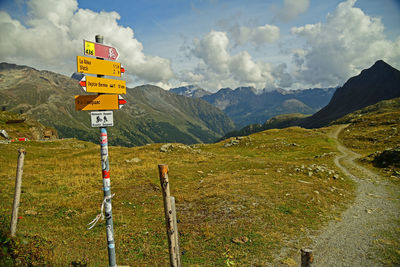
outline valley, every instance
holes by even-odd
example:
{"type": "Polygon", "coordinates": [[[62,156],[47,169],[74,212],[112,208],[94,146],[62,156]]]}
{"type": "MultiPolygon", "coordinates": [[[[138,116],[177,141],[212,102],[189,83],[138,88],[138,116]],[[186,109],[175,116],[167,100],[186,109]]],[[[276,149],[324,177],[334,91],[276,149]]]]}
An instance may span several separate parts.
{"type": "MultiPolygon", "coordinates": [[[[340,214],[348,208],[357,206],[360,186],[333,160],[344,151],[329,134],[339,126],[310,130],[295,127],[279,130],[268,130],[240,138],[232,138],[213,144],[199,144],[193,145],[173,144],[171,149],[160,153],[161,143],[131,148],[110,147],[111,191],[116,194],[113,201],[117,261],[121,264],[140,265],[168,265],[168,256],[161,196],[157,172],[157,164],[168,164],[170,171],[171,194],[176,198],[183,265],[223,266],[228,258],[239,265],[253,265],[268,266],[272,262],[292,267],[299,259],[298,251],[302,247],[314,245],[315,236],[324,231],[330,221],[346,221],[346,213],[340,214]]],[[[17,241],[7,244],[14,258],[36,265],[45,263],[56,264],[74,263],[96,265],[107,260],[107,253],[99,253],[104,245],[104,222],[89,231],[86,226],[98,212],[102,197],[99,164],[99,145],[73,139],[42,142],[30,142],[23,144],[27,151],[23,183],[23,190],[17,241]]],[[[2,146],[0,177],[4,178],[5,183],[1,193],[2,233],[6,233],[11,208],[17,151],[21,144],[14,143],[2,146]]],[[[400,261],[396,249],[397,223],[393,220],[391,227],[373,237],[371,251],[385,251],[372,259],[378,262],[395,264],[400,261]]],[[[398,178],[390,176],[396,167],[389,167],[383,172],[369,163],[364,162],[367,168],[382,174],[382,182],[394,190],[400,185],[398,178]]],[[[362,214],[376,216],[383,211],[368,204],[362,214]]],[[[364,155],[370,152],[362,147],[370,146],[368,139],[360,139],[358,153],[364,155]]],[[[351,125],[341,133],[363,134],[363,129],[351,125]]],[[[384,112],[376,112],[390,118],[399,111],[386,106],[384,112]]],[[[363,123],[372,123],[375,114],[363,114],[363,123]]],[[[398,144],[399,135],[394,135],[384,146],[398,144]]],[[[320,258],[321,245],[316,245],[315,257],[320,258]]],[[[397,201],[399,196],[394,195],[381,201],[397,201]]],[[[400,126],[397,120],[391,124],[381,123],[387,127],[400,126]]],[[[383,196],[380,192],[367,191],[371,194],[383,196]]],[[[341,134],[339,140],[346,140],[345,135],[341,134]]],[[[328,259],[325,251],[323,259],[328,259]]]]}
{"type": "Polygon", "coordinates": [[[271,90],[257,90],[252,87],[240,87],[235,89],[223,88],[213,94],[196,86],[186,86],[188,87],[171,88],[170,91],[176,94],[194,98],[199,98],[204,100],[226,113],[235,123],[238,129],[250,124],[261,124],[273,117],[285,114],[298,113],[310,115],[315,113],[328,104],[337,88],[316,88],[300,90],[285,90],[281,89],[271,90]]]}

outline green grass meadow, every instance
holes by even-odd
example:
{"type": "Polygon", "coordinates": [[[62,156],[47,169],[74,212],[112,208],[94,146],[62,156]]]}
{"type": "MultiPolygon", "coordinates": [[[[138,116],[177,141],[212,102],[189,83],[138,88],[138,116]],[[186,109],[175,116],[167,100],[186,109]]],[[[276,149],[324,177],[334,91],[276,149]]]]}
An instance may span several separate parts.
{"type": "MultiPolygon", "coordinates": [[[[287,250],[287,257],[297,257],[299,248],[309,243],[308,234],[337,216],[354,195],[354,186],[334,165],[335,142],[327,137],[326,133],[330,129],[308,130],[294,127],[282,130],[268,130],[240,139],[238,144],[228,147],[224,146],[230,139],[214,144],[188,146],[177,144],[168,152],[160,152],[161,143],[132,148],[110,147],[111,191],[116,194],[112,199],[117,261],[118,265],[143,266],[167,266],[169,261],[162,197],[159,182],[157,164],[168,164],[171,193],[176,199],[182,263],[186,266],[229,266],[232,262],[239,266],[264,266],[273,261],[283,247],[287,250]],[[245,236],[248,242],[232,242],[245,236]],[[340,179],[333,179],[333,173],[339,174],[340,179]]],[[[0,193],[0,210],[2,225],[3,262],[38,265],[75,265],[104,266],[108,263],[105,222],[100,222],[91,230],[87,229],[89,222],[99,213],[103,195],[99,145],[73,139],[55,141],[15,143],[0,146],[0,178],[3,183],[0,193]],[[16,238],[11,240],[8,236],[14,190],[18,148],[23,146],[26,151],[21,200],[16,238]]]]}

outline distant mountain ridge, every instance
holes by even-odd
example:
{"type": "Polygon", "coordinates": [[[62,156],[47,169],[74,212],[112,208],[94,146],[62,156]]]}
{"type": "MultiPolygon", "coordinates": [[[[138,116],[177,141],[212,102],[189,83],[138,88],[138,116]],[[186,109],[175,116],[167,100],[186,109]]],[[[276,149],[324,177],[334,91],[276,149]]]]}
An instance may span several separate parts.
{"type": "MultiPolygon", "coordinates": [[[[223,111],[233,120],[238,127],[242,127],[251,124],[262,124],[268,119],[278,115],[294,113],[308,114],[312,114],[319,110],[323,107],[328,104],[336,88],[317,88],[302,90],[296,90],[290,91],[279,89],[272,91],[263,90],[259,91],[252,87],[240,87],[233,90],[229,88],[221,88],[218,92],[205,94],[203,93],[204,89],[199,94],[201,98],[223,111]]],[[[197,87],[180,87],[169,90],[175,93],[192,97],[196,94],[197,87]]]]}
{"type": "Polygon", "coordinates": [[[313,115],[305,117],[297,114],[280,115],[268,120],[263,124],[252,124],[235,131],[227,133],[222,139],[243,135],[247,135],[264,130],[276,128],[284,128],[292,126],[300,126],[306,128],[317,128],[329,125],[335,121],[339,122],[342,121],[342,117],[370,106],[382,101],[393,99],[400,97],[400,71],[379,59],[374,65],[369,68],[364,70],[358,75],[350,78],[342,87],[337,89],[328,105],[313,115]]]}
{"type": "Polygon", "coordinates": [[[199,98],[204,97],[202,96],[213,94],[195,85],[187,85],[189,86],[184,86],[170,89],[169,91],[176,94],[186,96],[186,97],[199,98]]]}
{"type": "MultiPolygon", "coordinates": [[[[128,146],[140,145],[157,142],[179,142],[187,144],[206,142],[211,142],[220,137],[225,133],[234,129],[234,123],[222,112],[208,103],[200,99],[194,99],[176,95],[155,86],[146,85],[127,89],[127,94],[123,96],[128,102],[123,109],[114,112],[114,127],[109,127],[109,144],[128,146]]],[[[85,94],[76,80],[63,75],[47,71],[39,71],[30,67],[4,63],[0,63],[0,106],[5,107],[6,110],[18,113],[22,111],[44,124],[55,128],[61,137],[74,137],[84,140],[98,142],[98,129],[90,127],[90,113],[85,111],[75,111],[74,102],[74,95],[85,94]]]]}

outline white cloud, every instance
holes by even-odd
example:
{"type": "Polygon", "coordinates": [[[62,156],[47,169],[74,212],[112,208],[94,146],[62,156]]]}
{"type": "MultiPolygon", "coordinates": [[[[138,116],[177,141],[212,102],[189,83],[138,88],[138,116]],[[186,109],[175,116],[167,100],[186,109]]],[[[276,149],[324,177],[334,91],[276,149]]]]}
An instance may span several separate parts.
{"type": "Polygon", "coordinates": [[[202,83],[204,80],[204,76],[202,74],[198,74],[194,73],[191,71],[183,71],[180,76],[180,80],[185,81],[190,81],[190,84],[195,84],[202,83]]]}
{"type": "Polygon", "coordinates": [[[207,89],[214,91],[223,87],[253,86],[258,89],[269,88],[275,88],[278,86],[290,86],[291,82],[290,76],[286,70],[286,65],[277,66],[261,61],[255,61],[247,51],[242,51],[232,56],[229,52],[230,45],[228,36],[226,32],[216,31],[212,30],[201,39],[194,40],[194,46],[191,53],[201,60],[194,72],[187,71],[181,74],[180,79],[184,82],[197,84],[207,89]]]}
{"type": "Polygon", "coordinates": [[[193,51],[194,55],[203,60],[205,64],[209,66],[213,70],[219,73],[223,73],[228,71],[228,67],[229,55],[227,50],[229,44],[229,40],[226,33],[213,30],[201,39],[194,39],[194,47],[193,51]]]}
{"type": "Polygon", "coordinates": [[[280,10],[279,14],[279,18],[285,21],[291,20],[297,17],[299,14],[303,13],[308,10],[309,6],[309,0],[284,0],[284,7],[280,10]]]}
{"type": "Polygon", "coordinates": [[[266,25],[253,28],[243,26],[239,26],[235,27],[231,30],[231,34],[233,39],[238,45],[242,45],[246,43],[250,42],[257,46],[268,43],[273,43],[278,41],[280,36],[280,31],[277,26],[273,25],[266,24],[266,25]]]}
{"type": "Polygon", "coordinates": [[[143,46],[134,36],[133,30],[129,27],[123,27],[117,23],[121,16],[115,12],[95,12],[88,9],[79,9],[76,0],[64,0],[55,2],[50,0],[31,0],[27,3],[29,8],[27,20],[24,25],[17,20],[13,19],[5,11],[0,11],[0,34],[2,38],[0,45],[0,60],[20,64],[24,64],[38,68],[54,70],[68,75],[75,71],[75,57],[83,52],[82,39],[93,40],[96,34],[104,35],[104,42],[117,48],[120,55],[118,59],[126,68],[128,74],[134,75],[140,80],[151,82],[166,82],[174,76],[171,67],[171,63],[168,59],[143,54],[143,46]]]}
{"type": "Polygon", "coordinates": [[[291,32],[306,39],[306,45],[304,50],[298,50],[292,55],[297,68],[295,75],[298,80],[314,85],[325,86],[333,86],[344,83],[350,77],[358,74],[361,70],[371,66],[377,60],[382,59],[395,67],[400,67],[400,37],[395,42],[386,39],[384,32],[384,26],[379,18],[374,18],[367,15],[359,8],[354,7],[356,0],[348,0],[348,1],[340,3],[334,13],[328,14],[326,23],[309,24],[302,27],[293,27],[291,32]]]}

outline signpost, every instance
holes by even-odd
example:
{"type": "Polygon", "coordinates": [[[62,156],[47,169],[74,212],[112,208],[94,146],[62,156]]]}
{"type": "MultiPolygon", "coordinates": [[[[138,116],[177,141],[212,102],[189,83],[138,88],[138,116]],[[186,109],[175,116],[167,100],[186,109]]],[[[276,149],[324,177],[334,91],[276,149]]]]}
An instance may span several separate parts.
{"type": "Polygon", "coordinates": [[[113,79],[100,78],[96,77],[88,76],[84,76],[79,83],[85,92],[104,93],[122,94],[126,94],[126,81],[113,79]]]}
{"type": "Polygon", "coordinates": [[[125,72],[124,68],[123,67],[122,68],[120,63],[111,61],[104,60],[81,56],[77,56],[77,72],[84,73],[102,75],[106,75],[110,76],[121,77],[121,74],[125,72]]]}
{"type": "Polygon", "coordinates": [[[104,94],[100,94],[102,95],[79,95],[75,96],[75,109],[78,110],[90,111],[97,110],[117,110],[121,108],[126,102],[127,101],[120,96],[118,95],[104,94]]]}
{"type": "Polygon", "coordinates": [[[118,57],[118,53],[116,49],[116,48],[104,45],[99,43],[95,43],[85,40],[84,41],[84,54],[87,55],[98,57],[110,60],[116,60],[118,57]]]}
{"type": "Polygon", "coordinates": [[[107,127],[114,125],[113,116],[113,110],[119,110],[127,101],[117,94],[126,94],[126,82],[121,80],[107,79],[102,76],[111,76],[120,77],[125,71],[119,62],[108,61],[117,59],[118,53],[115,48],[103,45],[103,37],[99,35],[95,35],[96,43],[91,42],[84,40],[84,54],[97,57],[95,58],[81,56],[77,56],[77,71],[83,73],[94,74],[98,77],[88,76],[84,77],[79,83],[85,92],[91,92],[100,93],[97,95],[81,95],[75,96],[75,110],[91,111],[91,123],[92,127],[100,127],[100,144],[101,160],[103,183],[103,194],[104,198],[102,203],[101,214],[95,218],[94,223],[90,228],[94,227],[94,225],[103,215],[103,205],[106,222],[106,231],[108,252],[109,266],[113,267],[116,266],[115,247],[114,232],[112,214],[110,172],[108,154],[108,142],[107,127]]]}

